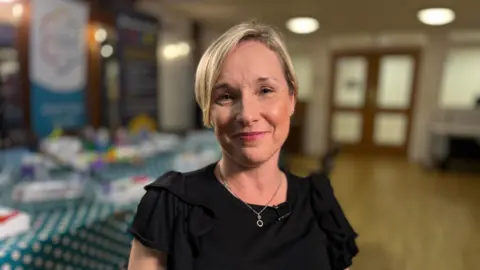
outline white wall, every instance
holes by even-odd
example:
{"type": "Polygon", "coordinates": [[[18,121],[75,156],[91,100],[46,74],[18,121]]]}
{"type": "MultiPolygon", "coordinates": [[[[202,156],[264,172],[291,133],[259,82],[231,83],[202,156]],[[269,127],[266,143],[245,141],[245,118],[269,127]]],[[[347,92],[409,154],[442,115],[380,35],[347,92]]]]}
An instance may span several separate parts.
{"type": "Polygon", "coordinates": [[[299,53],[297,54],[292,54],[291,56],[292,60],[297,76],[299,86],[298,99],[302,101],[309,101],[311,97],[314,90],[313,81],[312,79],[314,74],[313,66],[313,62],[310,53],[299,53]]]}
{"type": "Polygon", "coordinates": [[[328,119],[329,101],[330,97],[329,95],[330,61],[330,49],[326,43],[322,41],[320,41],[310,48],[305,49],[311,53],[312,63],[312,72],[311,80],[313,85],[310,100],[310,102],[307,107],[306,123],[304,133],[303,152],[308,155],[318,156],[323,154],[326,151],[328,135],[328,125],[327,127],[328,119]]]}
{"type": "Polygon", "coordinates": [[[171,130],[178,130],[192,128],[194,127],[194,111],[195,107],[194,100],[194,63],[191,54],[173,59],[166,59],[163,55],[163,51],[166,45],[185,42],[192,46],[191,35],[191,20],[169,10],[160,3],[151,1],[141,1],[137,4],[138,9],[156,16],[161,21],[161,29],[159,35],[159,41],[157,54],[159,65],[159,98],[158,102],[159,110],[159,120],[161,128],[171,130]]]}
{"type": "Polygon", "coordinates": [[[218,38],[221,34],[221,33],[209,28],[202,25],[201,29],[200,44],[201,49],[202,53],[218,38]]]}
{"type": "Polygon", "coordinates": [[[445,35],[438,34],[436,35],[430,35],[427,44],[425,44],[421,60],[418,83],[417,96],[415,103],[409,150],[409,159],[415,162],[426,163],[430,160],[428,156],[430,139],[429,132],[429,124],[433,113],[438,107],[438,98],[442,73],[443,65],[447,48],[447,44],[445,35]]]}

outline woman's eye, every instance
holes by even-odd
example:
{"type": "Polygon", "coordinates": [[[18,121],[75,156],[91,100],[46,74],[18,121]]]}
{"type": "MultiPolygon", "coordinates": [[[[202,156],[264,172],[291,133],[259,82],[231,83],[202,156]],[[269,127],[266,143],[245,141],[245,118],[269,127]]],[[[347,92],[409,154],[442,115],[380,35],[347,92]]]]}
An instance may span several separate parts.
{"type": "Polygon", "coordinates": [[[218,97],[218,101],[221,102],[223,102],[231,100],[233,98],[232,95],[228,94],[222,94],[222,95],[218,97]]]}
{"type": "Polygon", "coordinates": [[[273,92],[273,90],[269,88],[261,88],[261,93],[263,94],[267,94],[273,92]]]}
{"type": "Polygon", "coordinates": [[[229,94],[225,94],[221,96],[221,99],[230,99],[233,97],[229,94]]]}

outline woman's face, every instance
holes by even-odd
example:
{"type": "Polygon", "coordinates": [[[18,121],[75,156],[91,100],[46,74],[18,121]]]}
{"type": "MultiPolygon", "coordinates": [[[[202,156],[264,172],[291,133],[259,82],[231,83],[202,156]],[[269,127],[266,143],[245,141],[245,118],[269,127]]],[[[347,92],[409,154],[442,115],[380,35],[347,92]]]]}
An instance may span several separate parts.
{"type": "Polygon", "coordinates": [[[295,101],[295,96],[290,93],[281,63],[277,54],[258,41],[244,41],[235,47],[226,58],[218,80],[212,91],[211,119],[218,139],[226,155],[244,166],[253,167],[265,162],[274,156],[278,156],[278,152],[288,136],[290,124],[290,117],[294,111],[295,101]]]}

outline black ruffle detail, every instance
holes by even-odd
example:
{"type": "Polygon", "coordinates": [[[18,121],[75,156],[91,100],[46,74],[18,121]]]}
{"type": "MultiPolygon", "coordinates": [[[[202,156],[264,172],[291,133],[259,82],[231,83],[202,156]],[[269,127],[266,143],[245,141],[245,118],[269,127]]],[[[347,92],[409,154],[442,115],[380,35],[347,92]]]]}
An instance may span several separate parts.
{"type": "Polygon", "coordinates": [[[332,270],[344,270],[352,265],[352,259],[358,254],[359,250],[356,244],[357,233],[353,229],[345,216],[343,211],[335,196],[329,179],[323,174],[316,174],[310,176],[312,187],[312,205],[318,223],[327,236],[328,242],[327,246],[330,260],[332,266],[332,270]]]}

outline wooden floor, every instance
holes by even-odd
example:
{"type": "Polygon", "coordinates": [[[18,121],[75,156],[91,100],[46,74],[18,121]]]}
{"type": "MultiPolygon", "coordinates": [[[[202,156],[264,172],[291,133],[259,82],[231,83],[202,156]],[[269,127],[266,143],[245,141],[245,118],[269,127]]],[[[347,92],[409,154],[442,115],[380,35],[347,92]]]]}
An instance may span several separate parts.
{"type": "MultiPolygon", "coordinates": [[[[331,179],[337,196],[352,225],[359,234],[358,242],[360,251],[351,270],[467,270],[480,269],[480,173],[449,172],[443,173],[432,171],[410,163],[399,157],[365,157],[342,155],[337,159],[331,179]]],[[[300,174],[305,174],[317,166],[317,161],[309,158],[295,158],[289,161],[291,170],[300,174]]]]}

